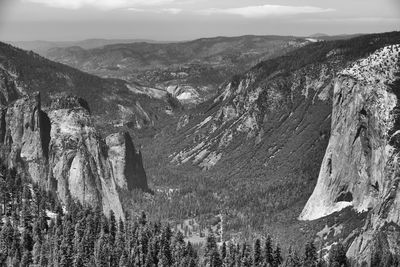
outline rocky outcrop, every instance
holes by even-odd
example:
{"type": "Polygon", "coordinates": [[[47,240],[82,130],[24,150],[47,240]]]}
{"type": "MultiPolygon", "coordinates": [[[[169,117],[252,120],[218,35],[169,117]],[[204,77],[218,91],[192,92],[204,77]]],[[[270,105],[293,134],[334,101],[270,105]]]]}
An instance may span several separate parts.
{"type": "Polygon", "coordinates": [[[2,142],[1,149],[3,161],[7,161],[7,165],[11,168],[16,168],[22,170],[26,170],[31,173],[31,177],[36,183],[41,183],[42,177],[46,177],[46,168],[47,154],[48,150],[44,146],[47,140],[49,133],[48,121],[45,114],[41,111],[40,104],[40,95],[34,95],[36,96],[19,99],[7,108],[3,109],[1,121],[2,142]]]}
{"type": "Polygon", "coordinates": [[[339,211],[346,207],[350,206],[359,212],[369,212],[368,218],[360,235],[351,241],[347,255],[358,263],[365,262],[371,264],[371,255],[378,253],[378,247],[395,255],[399,255],[400,219],[399,169],[398,154],[400,146],[398,142],[399,126],[398,101],[399,87],[393,87],[400,69],[400,45],[392,45],[380,49],[365,59],[359,60],[341,72],[335,82],[330,141],[320,171],[317,184],[299,218],[303,220],[314,220],[339,211]]]}
{"type": "Polygon", "coordinates": [[[11,168],[16,168],[27,177],[49,190],[55,190],[62,202],[66,202],[69,196],[85,204],[92,205],[101,205],[107,215],[109,210],[113,210],[117,216],[124,218],[124,211],[120,198],[120,192],[128,192],[135,188],[147,189],[146,175],[143,168],[141,154],[134,147],[131,139],[128,133],[110,135],[104,141],[94,127],[87,102],[77,97],[66,96],[53,99],[50,106],[45,113],[41,108],[40,97],[37,93],[34,97],[27,97],[17,100],[3,111],[0,125],[2,134],[1,149],[3,160],[7,159],[7,165],[11,168]]]}
{"type": "Polygon", "coordinates": [[[18,84],[18,83],[15,78],[16,78],[16,74],[8,70],[2,65],[0,63],[0,105],[6,105],[6,104],[19,98],[20,94],[23,94],[24,90],[23,85],[18,84]]]}
{"type": "MultiPolygon", "coordinates": [[[[171,155],[171,161],[176,164],[191,162],[198,165],[205,170],[212,168],[227,155],[226,150],[234,144],[250,141],[253,145],[258,145],[266,136],[271,134],[279,128],[286,124],[285,128],[294,126],[294,132],[287,133],[294,139],[298,138],[299,132],[302,132],[307,125],[300,127],[301,123],[307,124],[309,119],[315,121],[315,125],[323,124],[329,114],[332,88],[333,70],[337,69],[337,62],[327,62],[323,64],[312,64],[296,70],[289,74],[283,70],[277,70],[269,75],[265,74],[265,70],[258,66],[251,70],[241,77],[234,79],[223,86],[219,95],[214,98],[206,115],[196,125],[186,116],[181,117],[177,126],[177,130],[186,130],[191,133],[186,135],[193,138],[192,144],[171,155]],[[320,110],[317,116],[313,115],[313,110],[320,110]],[[311,111],[303,113],[303,110],[311,111]]],[[[286,146],[287,142],[280,144],[276,146],[286,146]]]]}
{"type": "Polygon", "coordinates": [[[142,160],[142,156],[140,150],[136,150],[129,134],[127,132],[123,133],[117,133],[109,135],[106,139],[106,143],[108,147],[108,158],[111,163],[113,175],[117,184],[121,188],[126,188],[129,190],[136,188],[140,188],[147,189],[148,186],[145,171],[143,167],[142,160]]]}

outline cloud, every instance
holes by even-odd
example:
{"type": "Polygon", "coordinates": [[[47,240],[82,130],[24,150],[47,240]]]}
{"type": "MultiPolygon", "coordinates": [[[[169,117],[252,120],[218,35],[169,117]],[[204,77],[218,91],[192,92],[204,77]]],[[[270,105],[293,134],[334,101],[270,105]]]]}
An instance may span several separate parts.
{"type": "Polygon", "coordinates": [[[334,22],[345,23],[372,23],[387,22],[391,22],[395,23],[396,22],[400,22],[400,18],[390,17],[348,17],[346,18],[317,18],[319,19],[311,18],[306,20],[306,21],[315,22],[326,22],[330,23],[334,22]]]}
{"type": "Polygon", "coordinates": [[[330,8],[327,9],[318,7],[308,6],[293,6],[271,5],[263,5],[261,6],[251,6],[235,8],[229,8],[225,9],[215,8],[203,10],[199,11],[199,13],[205,15],[220,14],[224,14],[239,15],[248,18],[257,18],[273,16],[293,15],[300,14],[319,13],[336,11],[330,8]]]}
{"type": "Polygon", "coordinates": [[[78,9],[84,7],[93,7],[101,9],[111,9],[124,8],[136,6],[149,6],[160,5],[170,3],[175,0],[22,0],[25,2],[29,2],[41,4],[46,5],[51,7],[71,9],[78,9]]]}
{"type": "Polygon", "coordinates": [[[166,13],[170,13],[171,14],[176,15],[182,12],[184,10],[177,8],[164,8],[166,9],[162,9],[161,11],[166,13]]]}
{"type": "Polygon", "coordinates": [[[166,13],[174,15],[180,14],[183,10],[178,8],[172,8],[154,9],[155,8],[150,9],[134,8],[131,7],[127,9],[130,11],[139,12],[158,13],[158,14],[162,13],[166,13]]]}

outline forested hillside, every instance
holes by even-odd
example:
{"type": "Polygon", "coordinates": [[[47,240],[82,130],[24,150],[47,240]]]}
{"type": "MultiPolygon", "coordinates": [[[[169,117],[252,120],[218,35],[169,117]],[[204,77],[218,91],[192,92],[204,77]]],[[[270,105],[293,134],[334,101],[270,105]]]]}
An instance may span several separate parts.
{"type": "Polygon", "coordinates": [[[158,266],[162,267],[173,266],[191,267],[196,266],[211,266],[215,267],[230,266],[317,266],[324,266],[328,264],[342,264],[347,262],[343,247],[339,245],[332,250],[326,263],[312,242],[307,243],[303,251],[298,252],[290,249],[287,255],[283,253],[279,245],[274,242],[271,236],[267,235],[262,240],[258,239],[251,243],[229,243],[221,242],[212,232],[208,235],[204,246],[194,246],[189,242],[185,241],[183,234],[164,223],[148,221],[144,212],[136,218],[128,218],[124,221],[116,217],[111,210],[107,218],[102,212],[101,207],[93,208],[81,205],[70,199],[66,206],[62,206],[52,193],[41,191],[39,187],[24,180],[14,171],[1,167],[0,174],[1,221],[0,242],[0,266],[95,266],[99,267],[114,266],[158,266]]]}
{"type": "Polygon", "coordinates": [[[344,228],[333,235],[338,239],[349,234],[355,229],[362,227],[365,214],[348,214],[335,218],[337,214],[311,222],[299,222],[297,219],[315,186],[330,134],[333,90],[337,73],[360,58],[366,57],[383,46],[400,43],[400,36],[398,32],[360,36],[354,39],[313,43],[280,57],[262,62],[247,72],[234,78],[221,87],[218,96],[185,114],[172,125],[162,131],[144,147],[144,156],[148,158],[146,169],[154,188],[175,190],[170,197],[157,195],[163,208],[156,209],[157,205],[150,205],[160,217],[196,218],[206,221],[211,217],[224,213],[226,238],[253,237],[264,231],[274,232],[280,243],[300,245],[326,227],[333,227],[338,220],[343,222],[344,228]]]}
{"type": "Polygon", "coordinates": [[[303,38],[290,36],[264,36],[246,35],[235,37],[225,37],[203,38],[195,40],[182,42],[159,43],[137,42],[129,44],[124,43],[108,45],[91,49],[85,49],[79,46],[64,47],[49,49],[46,57],[52,60],[63,63],[89,73],[105,77],[116,78],[135,83],[138,82],[143,85],[167,91],[178,98],[182,103],[191,104],[197,104],[214,96],[217,92],[219,85],[234,75],[244,71],[263,60],[279,56],[311,42],[303,38]]]}
{"type": "MultiPolygon", "coordinates": [[[[12,98],[0,96],[0,100],[6,99],[11,101],[24,95],[29,95],[37,91],[41,93],[43,107],[47,105],[51,102],[51,98],[59,95],[72,94],[84,98],[89,104],[92,114],[95,116],[97,124],[102,127],[113,128],[114,125],[128,125],[132,128],[139,128],[152,127],[157,121],[168,117],[167,112],[171,111],[174,107],[172,98],[157,99],[138,93],[133,88],[141,86],[135,85],[128,85],[125,81],[114,79],[104,79],[78,70],[65,65],[48,60],[32,52],[28,52],[14,47],[5,43],[0,42],[0,84],[4,82],[5,86],[0,86],[0,89],[7,88],[5,89],[13,88],[15,92],[12,98]]],[[[2,105],[7,105],[9,101],[2,101],[2,105]]],[[[0,94],[5,94],[3,90],[0,94]]]]}

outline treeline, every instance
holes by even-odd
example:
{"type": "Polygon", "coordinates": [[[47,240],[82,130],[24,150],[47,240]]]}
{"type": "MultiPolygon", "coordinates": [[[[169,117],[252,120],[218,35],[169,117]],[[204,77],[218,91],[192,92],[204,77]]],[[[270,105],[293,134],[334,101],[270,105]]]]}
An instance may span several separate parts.
{"type": "MultiPolygon", "coordinates": [[[[0,266],[72,266],[76,267],[91,266],[105,266],[184,267],[189,266],[231,267],[324,266],[349,266],[345,247],[341,244],[334,245],[325,260],[312,242],[305,244],[304,252],[299,253],[291,249],[284,255],[279,244],[275,244],[269,235],[264,240],[256,239],[252,244],[244,243],[219,243],[210,229],[205,244],[201,247],[196,247],[184,240],[184,235],[179,231],[173,231],[169,224],[149,221],[144,212],[136,218],[117,219],[112,211],[106,217],[100,208],[85,207],[69,199],[63,207],[55,196],[42,190],[37,186],[23,180],[15,171],[0,167],[1,230],[0,235],[0,266]]],[[[388,259],[382,255],[375,254],[371,261],[378,266],[397,266],[398,258],[388,259]]]]}
{"type": "MultiPolygon", "coordinates": [[[[269,236],[263,241],[258,239],[251,245],[244,243],[239,244],[229,243],[218,244],[215,235],[210,231],[205,244],[200,248],[194,248],[190,242],[185,242],[183,234],[179,231],[172,231],[169,224],[148,221],[144,212],[137,218],[117,219],[112,211],[106,217],[100,208],[85,207],[71,200],[63,207],[52,194],[46,193],[37,186],[24,181],[15,171],[0,167],[1,226],[0,237],[0,266],[136,266],[157,267],[177,266],[211,266],[216,267],[223,266],[242,267],[259,266],[316,266],[323,263],[313,243],[306,244],[304,256],[300,256],[297,252],[290,250],[287,256],[283,257],[280,246],[274,244],[269,236]]],[[[339,246],[332,258],[336,262],[346,264],[345,249],[339,246]]]]}
{"type": "Polygon", "coordinates": [[[182,232],[173,233],[169,225],[156,222],[147,222],[144,212],[138,219],[125,218],[126,220],[116,219],[112,210],[107,218],[103,213],[101,207],[94,208],[85,207],[70,200],[64,208],[55,199],[45,193],[37,187],[25,182],[14,172],[7,171],[3,168],[0,177],[1,186],[0,195],[2,200],[0,242],[0,266],[134,266],[198,266],[198,256],[190,243],[185,242],[182,232]]]}

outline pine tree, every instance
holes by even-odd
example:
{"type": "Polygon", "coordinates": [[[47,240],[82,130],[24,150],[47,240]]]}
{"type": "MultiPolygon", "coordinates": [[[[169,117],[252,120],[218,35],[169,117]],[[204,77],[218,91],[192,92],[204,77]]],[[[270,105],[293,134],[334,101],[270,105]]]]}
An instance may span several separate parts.
{"type": "Polygon", "coordinates": [[[21,265],[21,258],[13,257],[11,265],[14,267],[20,267],[21,265]]]}
{"type": "MultiPolygon", "coordinates": [[[[156,266],[154,259],[154,257],[153,253],[151,249],[150,248],[147,252],[145,261],[145,265],[143,266],[148,267],[156,266]]],[[[174,266],[176,266],[175,264],[174,266]]]]}
{"type": "Polygon", "coordinates": [[[21,243],[21,246],[24,252],[27,251],[31,252],[33,248],[33,241],[31,229],[30,227],[25,227],[25,228],[23,231],[21,243]]]}
{"type": "Polygon", "coordinates": [[[207,237],[205,248],[205,252],[204,259],[205,265],[208,266],[213,267],[222,266],[222,262],[219,254],[215,236],[211,229],[209,230],[209,234],[207,237]]]}
{"type": "Polygon", "coordinates": [[[24,251],[23,255],[22,256],[21,263],[21,267],[28,267],[33,263],[32,260],[32,255],[30,251],[24,251]]]}
{"type": "Polygon", "coordinates": [[[288,267],[300,267],[302,265],[301,260],[297,252],[293,250],[292,251],[292,247],[289,247],[289,250],[288,255],[285,262],[285,266],[288,267]]]}
{"type": "Polygon", "coordinates": [[[32,222],[31,209],[27,201],[26,200],[23,204],[22,209],[22,216],[21,214],[22,222],[22,226],[25,228],[32,228],[32,222]]]}
{"type": "Polygon", "coordinates": [[[129,266],[129,262],[127,253],[124,250],[121,255],[119,261],[119,265],[117,266],[122,267],[127,267],[129,266]]]}
{"type": "Polygon", "coordinates": [[[62,240],[59,252],[60,266],[63,267],[67,267],[72,266],[73,262],[72,247],[71,241],[70,241],[68,236],[64,236],[63,240],[62,240]]]}
{"type": "Polygon", "coordinates": [[[173,266],[179,266],[182,261],[183,261],[185,252],[185,246],[184,237],[182,233],[183,232],[177,231],[173,239],[172,244],[172,248],[173,264],[174,262],[173,266]]]}
{"type": "Polygon", "coordinates": [[[110,252],[109,243],[107,235],[103,231],[96,244],[94,256],[95,256],[95,260],[96,266],[101,267],[108,267],[110,262],[110,252]]]}
{"type": "Polygon", "coordinates": [[[141,216],[139,219],[139,224],[143,225],[142,226],[146,225],[147,221],[146,215],[144,211],[142,211],[141,216]]]}
{"type": "Polygon", "coordinates": [[[40,254],[40,258],[39,265],[42,266],[47,266],[49,263],[49,258],[48,251],[49,247],[48,244],[48,240],[44,240],[46,241],[42,244],[40,254]]]}
{"type": "Polygon", "coordinates": [[[96,220],[100,220],[100,217],[96,215],[95,211],[93,214],[89,214],[85,219],[85,227],[84,234],[81,240],[82,244],[84,248],[84,253],[85,259],[89,259],[90,256],[94,254],[94,249],[98,233],[97,230],[101,230],[100,229],[99,225],[101,224],[96,220]]]}
{"type": "Polygon", "coordinates": [[[12,249],[12,245],[14,240],[14,230],[9,219],[7,218],[6,217],[6,221],[2,228],[1,232],[0,233],[0,253],[6,257],[13,253],[10,250],[12,249]]]}
{"type": "Polygon", "coordinates": [[[227,249],[226,244],[227,243],[223,242],[221,250],[221,260],[224,262],[227,255],[227,249]]]}
{"type": "Polygon", "coordinates": [[[271,237],[272,236],[268,235],[265,241],[264,250],[264,257],[265,265],[269,265],[272,266],[274,261],[273,254],[272,242],[271,237]]]}
{"type": "Polygon", "coordinates": [[[109,223],[107,217],[103,214],[101,214],[101,230],[99,231],[103,231],[103,232],[108,235],[108,239],[109,237],[109,228],[110,230],[109,223]]]}
{"type": "Polygon", "coordinates": [[[252,261],[250,257],[250,253],[249,248],[246,243],[244,243],[242,244],[241,261],[241,266],[244,267],[250,267],[252,265],[252,261]]]}
{"type": "Polygon", "coordinates": [[[236,254],[235,255],[236,250],[234,244],[230,243],[228,247],[227,254],[223,263],[223,266],[226,267],[233,267],[235,262],[235,258],[236,254]]]}
{"type": "Polygon", "coordinates": [[[197,255],[190,242],[187,242],[185,249],[185,258],[183,267],[184,266],[197,266],[197,255]]]}
{"type": "Polygon", "coordinates": [[[187,267],[196,267],[197,265],[196,260],[194,258],[190,258],[189,263],[188,262],[187,267]]]}
{"type": "Polygon", "coordinates": [[[13,242],[11,247],[11,251],[12,255],[11,256],[19,263],[21,259],[22,255],[22,251],[20,243],[21,243],[19,230],[18,229],[14,229],[13,242]]]}
{"type": "Polygon", "coordinates": [[[151,264],[155,264],[152,266],[158,266],[159,260],[158,256],[160,253],[160,248],[161,244],[159,236],[154,236],[150,243],[148,252],[147,256],[150,257],[149,262],[146,261],[147,266],[150,266],[151,264]]]}
{"type": "Polygon", "coordinates": [[[336,267],[345,267],[349,266],[348,263],[348,261],[346,255],[346,250],[342,243],[338,243],[337,245],[333,246],[329,253],[328,260],[329,258],[329,266],[336,267]]]}
{"type": "Polygon", "coordinates": [[[113,247],[113,261],[116,261],[114,262],[120,261],[121,257],[123,253],[126,248],[125,235],[125,231],[123,222],[120,218],[118,230],[115,239],[115,243],[113,247]]]}
{"type": "Polygon", "coordinates": [[[241,265],[241,257],[240,244],[237,244],[235,250],[235,257],[234,262],[235,266],[240,267],[241,265]]]}
{"type": "Polygon", "coordinates": [[[283,259],[281,255],[281,250],[279,246],[280,245],[277,245],[275,250],[274,253],[274,260],[273,265],[274,267],[279,266],[282,264],[283,259]]]}
{"type": "MultiPolygon", "coordinates": [[[[85,228],[84,226],[85,220],[83,217],[82,219],[78,221],[75,225],[74,230],[74,234],[72,242],[73,248],[73,253],[76,254],[78,253],[78,249],[82,242],[81,241],[84,235],[85,228]]],[[[84,252],[83,250],[82,253],[84,252]]]]}
{"type": "Polygon", "coordinates": [[[256,239],[254,244],[253,253],[253,266],[256,267],[261,266],[262,264],[261,246],[261,243],[259,239],[256,239]]]}
{"type": "Polygon", "coordinates": [[[161,245],[158,258],[159,259],[158,266],[161,267],[171,266],[172,262],[172,257],[170,245],[172,233],[169,225],[166,225],[163,230],[161,236],[161,245]]]}
{"type": "Polygon", "coordinates": [[[0,196],[2,204],[1,216],[6,214],[6,210],[7,204],[10,200],[10,188],[7,182],[7,176],[2,174],[6,171],[3,169],[1,170],[0,181],[0,196]]]}
{"type": "Polygon", "coordinates": [[[33,259],[33,264],[39,264],[40,260],[41,252],[41,246],[42,246],[40,242],[41,241],[36,241],[34,244],[32,253],[33,259]]]}
{"type": "Polygon", "coordinates": [[[39,242],[37,243],[42,243],[43,237],[42,232],[39,221],[36,220],[34,224],[33,225],[33,239],[34,243],[39,242]]]}
{"type": "Polygon", "coordinates": [[[311,241],[306,244],[305,249],[304,262],[304,266],[308,267],[312,267],[316,266],[318,257],[317,258],[317,253],[316,248],[313,242],[311,241]]]}
{"type": "Polygon", "coordinates": [[[85,257],[85,249],[83,244],[84,244],[83,242],[79,242],[76,248],[76,251],[73,256],[73,266],[76,267],[81,267],[85,266],[85,259],[88,259],[86,258],[85,257]]]}
{"type": "Polygon", "coordinates": [[[46,233],[47,232],[49,227],[47,221],[45,208],[43,207],[41,207],[41,209],[39,213],[39,217],[38,220],[41,231],[46,233]]]}
{"type": "Polygon", "coordinates": [[[110,245],[113,245],[115,241],[117,230],[115,215],[113,211],[111,210],[110,209],[109,216],[110,220],[109,229],[109,237],[110,245]]]}

